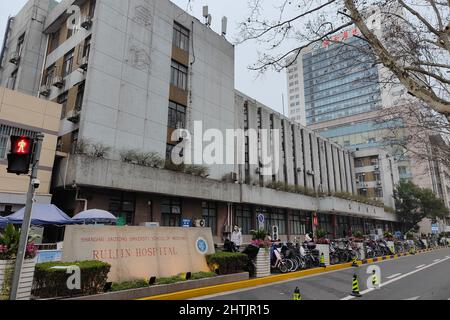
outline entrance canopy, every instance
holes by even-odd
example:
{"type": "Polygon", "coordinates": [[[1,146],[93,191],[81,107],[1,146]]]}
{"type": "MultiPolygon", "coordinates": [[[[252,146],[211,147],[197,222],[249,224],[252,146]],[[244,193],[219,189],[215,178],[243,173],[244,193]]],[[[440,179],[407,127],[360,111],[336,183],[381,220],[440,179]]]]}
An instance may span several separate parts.
{"type": "Polygon", "coordinates": [[[8,222],[9,221],[5,218],[0,216],[0,228],[1,228],[5,227],[8,222]]]}
{"type": "MultiPolygon", "coordinates": [[[[32,216],[31,225],[61,225],[74,224],[70,217],[54,205],[50,204],[33,204],[32,211],[32,216]]],[[[8,223],[17,224],[21,224],[23,220],[25,211],[25,207],[15,213],[7,217],[8,223]]]]}
{"type": "Polygon", "coordinates": [[[76,223],[93,224],[99,223],[102,224],[112,224],[116,223],[117,219],[114,215],[107,211],[96,209],[92,209],[90,210],[84,211],[78,214],[72,218],[72,221],[76,223]]]}

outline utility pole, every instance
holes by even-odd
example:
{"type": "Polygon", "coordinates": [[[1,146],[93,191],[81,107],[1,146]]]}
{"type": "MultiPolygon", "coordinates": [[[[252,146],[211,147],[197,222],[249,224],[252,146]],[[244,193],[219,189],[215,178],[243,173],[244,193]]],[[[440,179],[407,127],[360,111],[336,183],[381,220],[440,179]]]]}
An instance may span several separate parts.
{"type": "Polygon", "coordinates": [[[22,224],[20,236],[20,240],[17,254],[16,259],[15,266],[12,283],[10,296],[10,300],[17,300],[17,297],[20,279],[24,258],[25,258],[26,248],[28,240],[28,236],[31,223],[32,208],[35,191],[39,186],[35,186],[35,181],[37,177],[40,155],[42,147],[42,143],[44,135],[40,133],[35,139],[34,149],[32,161],[32,168],[27,196],[25,211],[22,224]]]}

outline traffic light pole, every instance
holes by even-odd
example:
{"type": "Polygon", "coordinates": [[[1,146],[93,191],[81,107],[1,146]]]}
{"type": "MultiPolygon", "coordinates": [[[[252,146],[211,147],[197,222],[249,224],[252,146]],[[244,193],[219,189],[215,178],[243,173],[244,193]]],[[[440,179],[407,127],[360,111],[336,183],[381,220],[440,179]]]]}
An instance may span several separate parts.
{"type": "Polygon", "coordinates": [[[19,287],[20,277],[25,256],[28,239],[29,231],[31,223],[31,217],[34,194],[36,189],[32,181],[37,178],[39,163],[40,155],[42,147],[42,143],[44,135],[39,133],[35,139],[35,148],[33,154],[32,164],[32,168],[27,196],[25,211],[22,224],[18,249],[12,283],[10,296],[10,300],[17,300],[18,291],[19,287]]]}

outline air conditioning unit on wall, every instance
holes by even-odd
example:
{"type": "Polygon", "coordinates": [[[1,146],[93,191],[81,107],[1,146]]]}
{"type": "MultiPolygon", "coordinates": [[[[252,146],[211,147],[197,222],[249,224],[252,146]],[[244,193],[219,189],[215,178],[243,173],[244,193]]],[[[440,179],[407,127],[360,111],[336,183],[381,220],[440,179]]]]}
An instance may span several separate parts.
{"type": "Polygon", "coordinates": [[[60,76],[55,76],[52,81],[52,85],[60,89],[64,86],[64,81],[62,77],[60,76]]]}
{"type": "Polygon", "coordinates": [[[81,19],[81,27],[87,30],[89,30],[91,28],[92,24],[92,18],[89,16],[83,16],[81,19]]]}
{"type": "Polygon", "coordinates": [[[43,85],[42,87],[41,85],[40,91],[40,95],[45,96],[43,97],[48,97],[50,95],[51,91],[51,87],[48,85],[43,85]]]}

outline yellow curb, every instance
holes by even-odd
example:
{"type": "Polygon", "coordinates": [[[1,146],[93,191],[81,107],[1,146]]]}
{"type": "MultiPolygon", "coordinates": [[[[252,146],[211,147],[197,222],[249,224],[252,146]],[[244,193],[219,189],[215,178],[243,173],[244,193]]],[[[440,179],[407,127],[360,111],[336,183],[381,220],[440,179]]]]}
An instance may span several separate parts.
{"type": "MultiPolygon", "coordinates": [[[[337,265],[329,266],[325,268],[318,268],[283,274],[275,275],[262,278],[246,280],[238,282],[231,283],[208,287],[194,289],[166,294],[144,298],[138,299],[136,300],[182,300],[224,292],[258,286],[287,280],[297,278],[338,270],[350,268],[353,263],[346,263],[337,265]]],[[[358,262],[358,266],[363,263],[358,262]]]]}
{"type": "MultiPolygon", "coordinates": [[[[183,300],[220,293],[253,287],[273,283],[279,282],[291,279],[300,278],[307,276],[345,269],[349,269],[352,267],[352,263],[347,263],[343,264],[334,265],[324,268],[318,268],[289,273],[270,276],[262,278],[253,279],[213,286],[193,289],[189,290],[160,295],[137,299],[136,300],[146,301],[155,300],[183,300]]],[[[411,254],[394,255],[394,260],[404,256],[411,256],[411,254]]],[[[369,258],[365,265],[374,263],[374,258],[369,258]]],[[[387,255],[386,260],[382,260],[382,256],[377,262],[381,262],[393,259],[387,255]]],[[[363,265],[361,261],[357,261],[359,266],[363,265]]]]}

